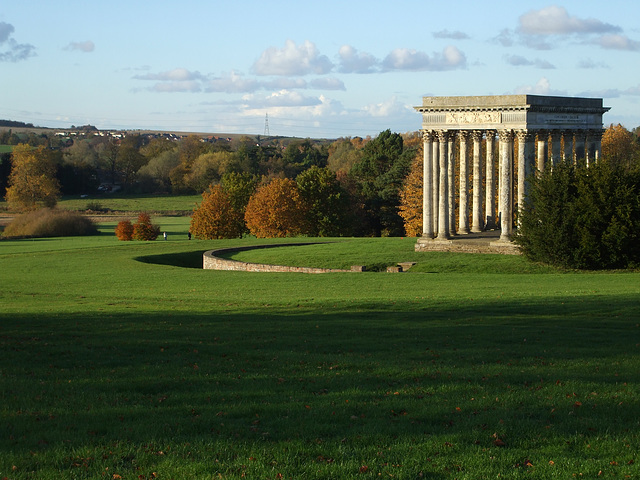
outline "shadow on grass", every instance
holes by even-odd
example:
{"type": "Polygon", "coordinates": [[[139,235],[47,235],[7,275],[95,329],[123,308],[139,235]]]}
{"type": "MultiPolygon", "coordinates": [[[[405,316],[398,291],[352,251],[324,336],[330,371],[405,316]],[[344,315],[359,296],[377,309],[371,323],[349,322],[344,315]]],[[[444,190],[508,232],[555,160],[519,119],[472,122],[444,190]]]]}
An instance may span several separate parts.
{"type": "MultiPolygon", "coordinates": [[[[132,465],[144,457],[172,453],[174,463],[209,455],[241,464],[258,450],[268,459],[317,465],[331,459],[365,459],[384,453],[387,463],[408,464],[439,458],[438,472],[453,467],[461,455],[493,454],[507,467],[544,449],[553,450],[555,460],[578,458],[583,444],[612,449],[640,441],[638,430],[640,382],[638,303],[632,296],[609,297],[541,299],[537,302],[475,302],[472,307],[430,306],[420,311],[384,311],[374,304],[327,312],[281,310],[193,313],[167,311],[143,314],[121,312],[38,316],[0,315],[2,425],[7,433],[0,438],[0,450],[22,453],[27,459],[53,448],[90,449],[86,456],[125,451],[132,465]],[[507,445],[495,447],[496,435],[507,445]]],[[[431,473],[426,478],[450,478],[431,473]]],[[[403,478],[419,478],[416,471],[403,478]]]]}
{"type": "Polygon", "coordinates": [[[203,255],[204,251],[202,249],[196,251],[172,253],[168,254],[152,255],[135,257],[134,260],[144,263],[154,264],[175,266],[177,267],[203,269],[203,255]]]}

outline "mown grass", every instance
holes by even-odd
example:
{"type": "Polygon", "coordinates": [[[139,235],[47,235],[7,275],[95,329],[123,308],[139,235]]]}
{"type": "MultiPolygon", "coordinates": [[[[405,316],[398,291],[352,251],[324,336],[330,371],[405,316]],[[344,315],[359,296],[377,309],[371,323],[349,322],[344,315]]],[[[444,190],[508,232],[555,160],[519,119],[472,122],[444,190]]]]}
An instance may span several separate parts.
{"type": "MultiPolygon", "coordinates": [[[[203,271],[197,267],[204,249],[261,242],[254,239],[230,241],[186,240],[187,218],[155,219],[169,233],[169,241],[118,242],[111,224],[103,225],[103,236],[0,242],[0,425],[0,478],[336,478],[570,478],[635,477],[638,473],[640,366],[640,273],[571,273],[523,266],[521,257],[468,255],[466,261],[445,253],[417,254],[418,264],[405,274],[378,273],[310,275],[203,271]]],[[[412,239],[344,239],[339,243],[287,249],[289,261],[359,264],[410,260],[412,239]],[[357,262],[345,258],[360,254],[357,262]]],[[[280,249],[262,250],[261,255],[273,255],[280,249]]]]}

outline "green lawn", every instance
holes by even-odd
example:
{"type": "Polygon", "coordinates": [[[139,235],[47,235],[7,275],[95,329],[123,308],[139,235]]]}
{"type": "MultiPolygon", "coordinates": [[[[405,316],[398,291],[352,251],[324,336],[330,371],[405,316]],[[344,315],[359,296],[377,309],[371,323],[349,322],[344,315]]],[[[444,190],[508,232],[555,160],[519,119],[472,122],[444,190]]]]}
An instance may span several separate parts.
{"type": "Polygon", "coordinates": [[[193,210],[195,204],[202,202],[202,196],[194,194],[190,195],[158,195],[124,194],[117,192],[111,194],[100,194],[90,195],[84,198],[79,195],[63,197],[58,203],[59,208],[82,211],[86,210],[88,205],[97,203],[105,210],[137,213],[141,211],[169,213],[174,212],[190,214],[193,210]]]}
{"type": "Polygon", "coordinates": [[[202,251],[223,246],[263,243],[257,240],[209,241],[187,240],[188,217],[156,218],[169,241],[119,242],[113,234],[114,223],[102,225],[102,236],[0,242],[0,478],[106,478],[115,479],[250,478],[254,479],[443,478],[636,478],[640,435],[640,273],[571,273],[528,264],[522,257],[413,253],[414,239],[340,239],[332,244],[243,252],[255,261],[327,266],[418,261],[408,273],[284,274],[204,271],[200,268],[202,251]]]}

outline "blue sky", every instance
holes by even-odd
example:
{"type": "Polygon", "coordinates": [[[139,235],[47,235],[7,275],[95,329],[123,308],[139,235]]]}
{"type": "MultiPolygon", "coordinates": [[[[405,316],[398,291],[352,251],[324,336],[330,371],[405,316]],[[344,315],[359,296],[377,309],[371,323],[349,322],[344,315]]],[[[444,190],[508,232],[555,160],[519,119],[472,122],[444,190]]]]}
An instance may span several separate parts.
{"type": "Polygon", "coordinates": [[[23,0],[0,4],[0,117],[53,127],[92,124],[102,129],[113,128],[263,134],[268,113],[270,135],[329,138],[374,135],[387,128],[399,133],[420,129],[421,117],[411,108],[420,104],[422,95],[497,95],[521,93],[598,97],[612,110],[604,116],[604,124],[621,123],[629,129],[640,126],[640,2],[626,0],[549,2],[479,1],[284,1],[279,0],[245,1],[81,1],[23,0]]]}

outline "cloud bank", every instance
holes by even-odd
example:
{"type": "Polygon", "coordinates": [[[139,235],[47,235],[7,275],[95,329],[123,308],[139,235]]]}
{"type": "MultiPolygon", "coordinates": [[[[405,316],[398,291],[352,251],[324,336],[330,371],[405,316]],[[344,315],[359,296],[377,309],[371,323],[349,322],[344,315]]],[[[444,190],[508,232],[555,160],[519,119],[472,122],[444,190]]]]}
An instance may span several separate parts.
{"type": "Polygon", "coordinates": [[[0,22],[0,62],[17,62],[36,55],[34,46],[29,44],[21,44],[12,38],[12,36],[15,30],[14,26],[5,22],[0,22]]]}

